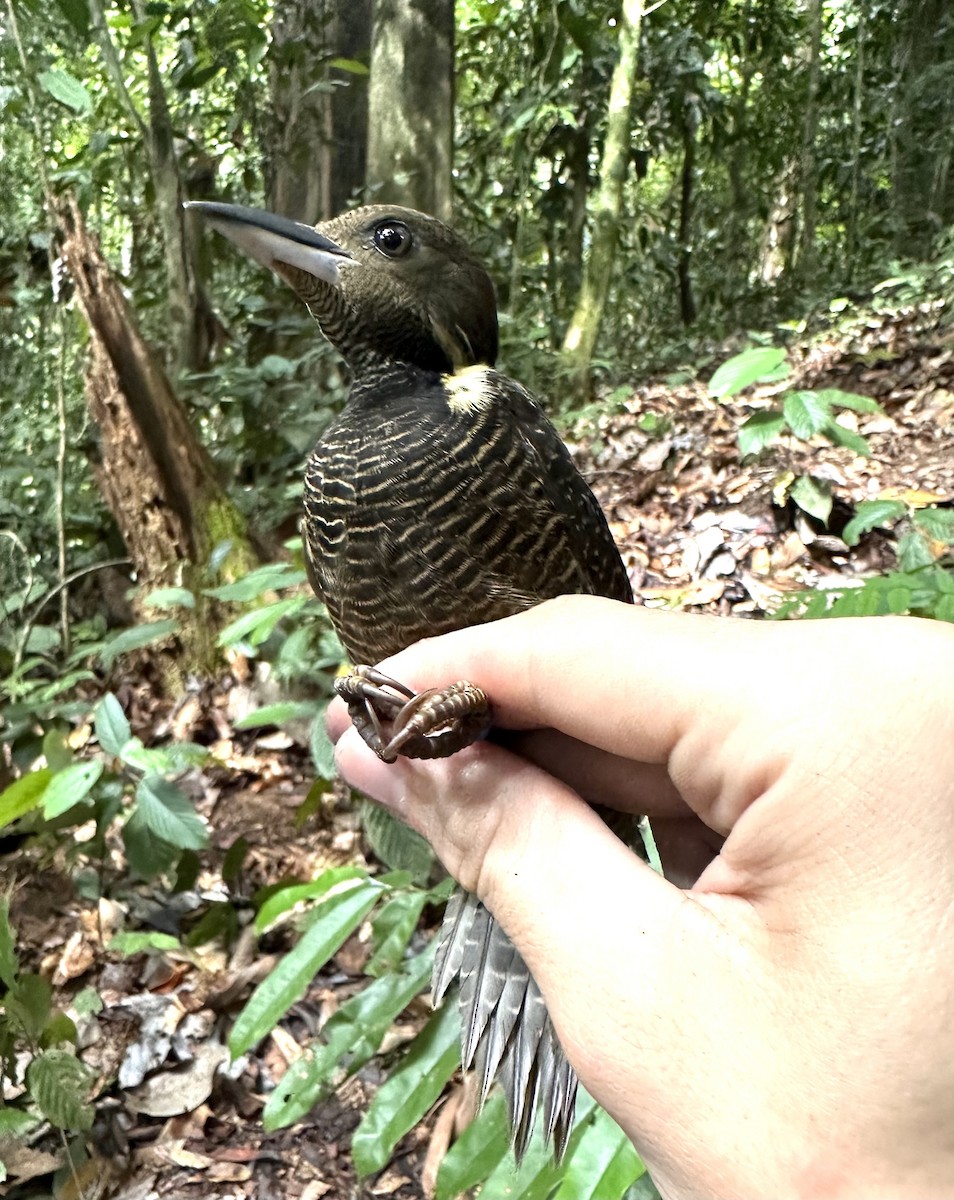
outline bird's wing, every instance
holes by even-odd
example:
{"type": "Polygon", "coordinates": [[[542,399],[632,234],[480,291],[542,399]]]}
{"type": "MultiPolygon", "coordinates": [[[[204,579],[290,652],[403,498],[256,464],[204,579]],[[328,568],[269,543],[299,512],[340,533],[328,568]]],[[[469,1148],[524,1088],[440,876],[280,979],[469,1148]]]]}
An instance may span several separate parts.
{"type": "Polygon", "coordinates": [[[538,403],[525,388],[507,377],[494,372],[494,384],[498,388],[501,402],[506,404],[530,451],[540,461],[539,477],[544,485],[549,503],[566,517],[568,539],[573,552],[579,561],[593,593],[629,603],[633,600],[631,584],[604,514],[598,502],[576,466],[567,448],[538,403]]]}

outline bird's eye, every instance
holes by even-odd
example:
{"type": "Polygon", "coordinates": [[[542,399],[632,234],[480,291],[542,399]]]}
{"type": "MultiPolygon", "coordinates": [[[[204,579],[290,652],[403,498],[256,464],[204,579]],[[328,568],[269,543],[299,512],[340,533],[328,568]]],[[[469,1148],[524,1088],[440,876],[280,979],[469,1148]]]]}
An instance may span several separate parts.
{"type": "Polygon", "coordinates": [[[375,247],[388,257],[395,258],[403,256],[410,249],[412,241],[410,232],[405,224],[395,221],[386,221],[378,225],[374,230],[373,239],[375,247]]]}

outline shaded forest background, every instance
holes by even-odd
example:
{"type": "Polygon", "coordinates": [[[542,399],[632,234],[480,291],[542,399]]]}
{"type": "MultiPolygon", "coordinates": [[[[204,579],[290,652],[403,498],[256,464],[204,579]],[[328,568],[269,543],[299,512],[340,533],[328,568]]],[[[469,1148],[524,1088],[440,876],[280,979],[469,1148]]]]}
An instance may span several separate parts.
{"type": "Polygon", "coordinates": [[[424,938],[443,893],[427,849],[365,814],[335,781],[321,719],[341,650],[305,584],[297,527],[304,457],[348,392],[342,365],[282,285],[193,223],[181,201],[210,198],[264,207],[310,223],[362,202],[406,203],[451,220],[488,264],[498,293],[502,368],[542,395],[606,509],[642,602],[742,616],[899,612],[954,619],[954,379],[948,309],[954,278],[954,11],[942,0],[514,0],[197,0],[193,3],[6,0],[0,18],[0,646],[0,978],[7,992],[0,1014],[0,1152],[17,1195],[160,1196],[199,1183],[207,1196],[457,1195],[482,1183],[481,1196],[554,1194],[576,1200],[653,1194],[629,1143],[587,1108],[562,1175],[534,1156],[516,1186],[494,1106],[455,1143],[468,1115],[466,1087],[453,1083],[455,1034],[414,999],[426,980],[424,938]],[[193,1019],[174,1054],[149,1025],[169,1020],[165,1004],[193,1019]],[[143,1089],[181,1083],[184,1063],[199,1082],[172,1108],[143,1089]],[[245,1003],[271,972],[280,998],[245,1003]],[[223,1076],[226,1040],[239,1065],[223,1076]]]}

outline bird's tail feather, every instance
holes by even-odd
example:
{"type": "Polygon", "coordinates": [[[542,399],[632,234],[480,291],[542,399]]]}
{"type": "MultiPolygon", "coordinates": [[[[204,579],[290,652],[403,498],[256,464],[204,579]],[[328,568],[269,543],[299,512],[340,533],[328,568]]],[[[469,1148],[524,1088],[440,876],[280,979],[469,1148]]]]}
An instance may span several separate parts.
{"type": "Polygon", "coordinates": [[[507,1102],[515,1152],[519,1161],[525,1151],[533,1130],[538,1104],[543,1106],[546,1141],[552,1139],[558,1160],[564,1155],[573,1121],[577,1079],[560,1045],[541,994],[526,965],[503,929],[474,895],[458,889],[448,903],[436,953],[432,987],[435,1003],[439,1003],[457,977],[461,979],[459,1002],[462,1022],[462,1060],[466,1069],[474,1069],[479,1077],[481,1105],[495,1080],[500,1083],[507,1102]]]}

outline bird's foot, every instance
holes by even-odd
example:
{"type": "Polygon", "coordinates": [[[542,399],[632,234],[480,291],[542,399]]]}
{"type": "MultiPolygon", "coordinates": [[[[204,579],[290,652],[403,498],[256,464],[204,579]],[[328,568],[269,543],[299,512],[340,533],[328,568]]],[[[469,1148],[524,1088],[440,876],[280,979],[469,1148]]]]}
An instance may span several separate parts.
{"type": "Polygon", "coordinates": [[[450,756],[486,735],[492,723],[491,705],[481,689],[464,680],[440,689],[427,689],[416,693],[372,667],[360,665],[335,681],[335,690],[347,703],[352,722],[367,745],[385,762],[394,762],[400,754],[412,758],[428,759],[450,756]]]}

